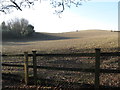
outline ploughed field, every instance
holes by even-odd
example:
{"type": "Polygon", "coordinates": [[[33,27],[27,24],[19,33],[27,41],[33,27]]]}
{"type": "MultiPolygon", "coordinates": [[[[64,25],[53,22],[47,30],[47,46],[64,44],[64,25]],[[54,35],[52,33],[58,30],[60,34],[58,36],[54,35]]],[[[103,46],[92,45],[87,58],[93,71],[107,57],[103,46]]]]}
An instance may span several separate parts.
{"type": "MultiPolygon", "coordinates": [[[[102,53],[103,52],[113,52],[118,51],[118,33],[116,32],[94,30],[86,31],[73,32],[65,33],[37,33],[31,38],[29,38],[22,40],[17,41],[17,39],[13,40],[4,41],[3,43],[3,47],[2,48],[3,54],[14,54],[23,53],[27,50],[30,54],[32,50],[36,50],[38,54],[39,53],[80,53],[87,52],[85,53],[95,52],[94,48],[101,48],[102,53]]],[[[71,71],[60,71],[54,70],[38,69],[38,80],[37,82],[38,86],[51,87],[64,88],[68,87],[69,88],[91,87],[94,83],[94,74],[92,73],[79,72],[71,71]]],[[[42,57],[38,56],[37,59],[37,65],[40,66],[62,67],[71,68],[94,68],[95,66],[95,58],[93,57],[46,57],[42,57]]],[[[9,86],[9,87],[17,85],[19,87],[23,87],[25,89],[23,81],[24,83],[23,77],[24,75],[23,68],[13,67],[4,67],[2,68],[3,78],[3,86],[5,87],[9,86]],[[12,83],[13,78],[15,82],[12,83]],[[19,75],[17,76],[12,76],[14,75],[19,75]]],[[[120,74],[101,74],[100,77],[100,85],[103,85],[113,87],[120,87],[120,74]]],[[[118,67],[118,57],[114,57],[112,56],[110,57],[101,57],[101,66],[99,66],[103,69],[117,69],[118,67]]],[[[24,63],[23,62],[24,58],[22,57],[3,57],[2,63],[13,64],[19,64],[23,65],[24,63]]],[[[31,84],[33,83],[32,79],[33,73],[33,71],[30,67],[29,71],[29,75],[31,84]]],[[[29,65],[32,65],[32,57],[29,57],[29,65]]]]}
{"type": "Polygon", "coordinates": [[[90,30],[86,31],[73,32],[63,33],[36,33],[35,35],[30,38],[18,40],[17,39],[5,41],[3,41],[2,53],[9,54],[20,53],[24,53],[22,52],[28,51],[30,54],[32,50],[36,50],[40,52],[41,53],[61,53],[82,52],[86,52],[87,49],[87,52],[95,49],[96,48],[102,48],[102,51],[116,51],[118,47],[118,33],[116,32],[105,31],[95,30],[90,30]]]}

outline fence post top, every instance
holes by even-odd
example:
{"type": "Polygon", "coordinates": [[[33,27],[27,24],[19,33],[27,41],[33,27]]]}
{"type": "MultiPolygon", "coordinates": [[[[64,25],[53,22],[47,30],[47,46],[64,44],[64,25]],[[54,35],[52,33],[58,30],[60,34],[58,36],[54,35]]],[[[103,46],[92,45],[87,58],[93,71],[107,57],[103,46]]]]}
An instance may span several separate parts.
{"type": "Polygon", "coordinates": [[[24,52],[26,54],[29,52],[24,52]]]}
{"type": "Polygon", "coordinates": [[[33,53],[38,51],[32,51],[33,53]]]}
{"type": "Polygon", "coordinates": [[[101,50],[101,48],[95,48],[95,50],[101,50]]]}

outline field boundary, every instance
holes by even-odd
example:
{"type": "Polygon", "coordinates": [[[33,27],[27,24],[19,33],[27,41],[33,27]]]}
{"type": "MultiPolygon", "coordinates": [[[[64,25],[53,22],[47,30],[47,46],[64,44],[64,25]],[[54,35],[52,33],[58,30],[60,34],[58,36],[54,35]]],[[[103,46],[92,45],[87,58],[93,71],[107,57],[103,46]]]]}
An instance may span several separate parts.
{"type": "Polygon", "coordinates": [[[95,88],[99,88],[100,84],[100,79],[99,81],[100,73],[120,73],[120,61],[118,61],[118,68],[117,70],[111,69],[100,69],[100,57],[103,56],[120,56],[120,52],[106,52],[102,53],[100,48],[96,48],[95,51],[95,53],[82,53],[66,54],[39,54],[35,53],[38,51],[32,51],[33,54],[28,54],[28,52],[24,52],[24,54],[8,55],[2,55],[2,57],[15,56],[24,56],[24,65],[22,65],[8,64],[2,63],[2,66],[15,67],[24,67],[24,71],[25,75],[24,76],[25,80],[25,84],[28,85],[29,81],[28,72],[29,72],[29,68],[33,68],[33,72],[34,82],[35,86],[37,83],[37,69],[41,69],[56,70],[71,71],[87,72],[94,73],[95,73],[95,82],[94,80],[95,84],[95,88]],[[42,66],[37,66],[37,62],[36,57],[38,56],[51,57],[55,56],[53,57],[87,57],[85,56],[90,57],[95,57],[95,67],[94,69],[90,69],[76,68],[64,68],[58,67],[42,66]],[[31,56],[33,57],[33,65],[29,65],[28,61],[28,57],[31,56]]]}

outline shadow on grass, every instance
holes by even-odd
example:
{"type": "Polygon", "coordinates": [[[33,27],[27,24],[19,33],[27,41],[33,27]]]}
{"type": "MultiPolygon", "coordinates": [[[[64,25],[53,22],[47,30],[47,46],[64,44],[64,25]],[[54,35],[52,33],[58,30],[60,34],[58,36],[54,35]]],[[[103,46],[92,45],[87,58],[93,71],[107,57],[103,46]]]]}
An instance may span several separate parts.
{"type": "MultiPolygon", "coordinates": [[[[85,89],[93,89],[93,90],[95,89],[94,86],[95,88],[94,84],[81,83],[75,82],[73,82],[59,81],[48,79],[38,78],[37,81],[37,87],[34,87],[35,86],[34,83],[34,79],[33,77],[29,77],[29,85],[25,85],[24,80],[19,75],[9,74],[4,74],[3,72],[2,78],[3,80],[1,81],[4,81],[2,85],[3,85],[3,90],[21,90],[21,89],[20,88],[20,87],[23,88],[22,90],[29,90],[27,89],[33,90],[37,90],[35,89],[40,90],[41,90],[41,88],[37,89],[39,87],[56,87],[56,89],[54,90],[71,90],[76,89],[74,90],[85,89]],[[33,86],[34,89],[31,89],[31,85],[32,86],[33,86]]],[[[108,86],[100,85],[99,89],[107,89],[109,90],[120,89],[120,87],[114,86],[108,86]]],[[[50,89],[48,90],[52,90],[54,89],[50,89]]],[[[46,90],[45,88],[44,90],[46,90]]]]}
{"type": "MultiPolygon", "coordinates": [[[[74,38],[72,37],[65,37],[59,36],[55,36],[55,34],[43,33],[37,33],[37,32],[32,35],[33,36],[22,38],[16,38],[12,39],[8,38],[10,39],[6,38],[8,39],[2,38],[3,43],[4,42],[26,42],[39,41],[43,41],[52,40],[56,40],[69,39],[74,38]]],[[[73,37],[76,38],[78,37],[73,37]]]]}

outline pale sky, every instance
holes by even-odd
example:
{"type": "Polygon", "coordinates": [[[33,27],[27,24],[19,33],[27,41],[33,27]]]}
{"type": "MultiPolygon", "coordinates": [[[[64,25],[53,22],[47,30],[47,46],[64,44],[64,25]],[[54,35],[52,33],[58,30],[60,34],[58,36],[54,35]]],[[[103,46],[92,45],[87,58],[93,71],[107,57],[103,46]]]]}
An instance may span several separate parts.
{"type": "Polygon", "coordinates": [[[34,7],[30,9],[25,9],[21,12],[22,11],[15,11],[10,14],[5,15],[1,15],[0,17],[1,21],[5,20],[6,21],[13,18],[17,17],[22,18],[24,18],[28,20],[30,24],[34,25],[35,29],[35,31],[40,32],[49,32],[53,33],[62,32],[66,32],[79,30],[94,29],[111,30],[118,30],[118,1],[120,0],[92,0],[88,2],[83,2],[83,5],[79,6],[78,8],[74,6],[73,5],[70,9],[66,7],[64,12],[62,14],[60,19],[57,15],[53,14],[54,13],[54,9],[52,9],[48,1],[44,1],[40,3],[36,3],[34,7]]]}

